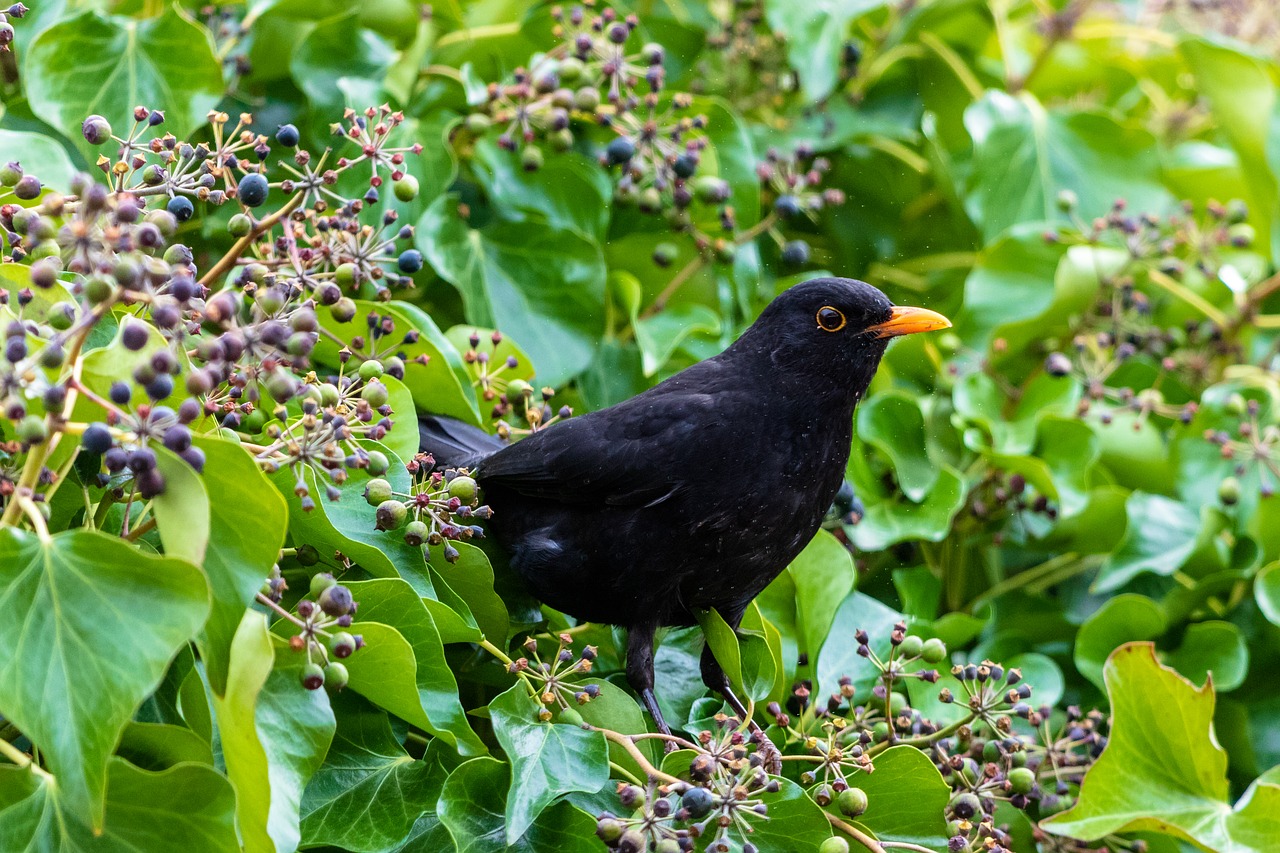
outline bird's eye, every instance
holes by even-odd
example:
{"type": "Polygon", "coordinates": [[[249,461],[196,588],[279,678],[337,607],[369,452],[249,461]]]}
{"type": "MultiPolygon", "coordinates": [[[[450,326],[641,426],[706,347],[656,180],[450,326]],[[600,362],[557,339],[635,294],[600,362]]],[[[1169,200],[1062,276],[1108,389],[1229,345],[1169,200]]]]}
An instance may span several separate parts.
{"type": "Polygon", "coordinates": [[[835,332],[841,330],[846,324],[846,318],[844,314],[836,308],[829,306],[824,306],[817,311],[816,320],[819,327],[828,332],[835,332]]]}

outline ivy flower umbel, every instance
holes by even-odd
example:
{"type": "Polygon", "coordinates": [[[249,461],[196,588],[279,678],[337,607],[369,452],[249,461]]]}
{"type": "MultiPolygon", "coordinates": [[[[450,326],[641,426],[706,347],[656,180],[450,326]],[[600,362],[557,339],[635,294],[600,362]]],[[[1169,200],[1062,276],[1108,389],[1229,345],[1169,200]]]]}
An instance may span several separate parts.
{"type": "Polygon", "coordinates": [[[538,721],[546,723],[553,719],[553,708],[560,710],[563,719],[565,711],[588,703],[599,695],[599,685],[582,683],[581,678],[592,672],[598,649],[587,644],[577,656],[572,652],[572,636],[562,632],[556,638],[558,642],[555,650],[546,660],[541,656],[537,641],[531,637],[526,639],[523,646],[527,656],[515,659],[507,667],[508,672],[522,677],[541,706],[538,712],[538,721]]]}

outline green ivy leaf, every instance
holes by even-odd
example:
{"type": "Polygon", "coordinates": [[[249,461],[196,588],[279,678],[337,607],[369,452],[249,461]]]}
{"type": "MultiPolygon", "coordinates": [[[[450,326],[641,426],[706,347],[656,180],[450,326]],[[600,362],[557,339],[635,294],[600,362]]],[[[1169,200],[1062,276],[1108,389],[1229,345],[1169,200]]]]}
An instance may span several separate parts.
{"type": "Polygon", "coordinates": [[[382,101],[382,78],[394,59],[394,52],[384,39],[359,25],[359,13],[353,10],[319,22],[299,43],[290,60],[290,71],[295,83],[306,94],[314,112],[335,120],[348,105],[359,110],[382,101]]]}
{"type": "Polygon", "coordinates": [[[1201,524],[1198,516],[1180,502],[1158,495],[1133,492],[1126,502],[1127,527],[1125,537],[1099,570],[1092,588],[1098,592],[1110,592],[1122,587],[1137,576],[1145,572],[1168,576],[1177,571],[1194,550],[1201,524]]]}
{"type": "Polygon", "coordinates": [[[74,141],[86,154],[94,150],[84,142],[79,130],[85,117],[95,113],[105,116],[120,134],[125,134],[137,104],[165,111],[165,128],[182,138],[205,123],[207,113],[216,106],[224,91],[222,71],[208,30],[192,22],[177,4],[168,6],[160,16],[142,19],[106,15],[89,9],[49,27],[33,40],[26,58],[24,79],[32,110],[74,141]]]}
{"type": "Polygon", "coordinates": [[[561,384],[587,367],[604,321],[603,313],[605,269],[599,246],[578,234],[532,217],[518,223],[499,221],[477,231],[459,216],[455,196],[441,196],[418,222],[418,245],[438,273],[460,291],[469,322],[499,329],[519,340],[539,368],[541,380],[553,386],[561,384]]]}
{"type": "Polygon", "coordinates": [[[77,170],[64,148],[53,139],[38,133],[0,129],[0,150],[8,152],[21,152],[18,160],[26,173],[36,175],[45,186],[64,187],[68,185],[77,170]]]}
{"type": "Polygon", "coordinates": [[[447,779],[438,806],[439,819],[446,826],[459,853],[598,853],[599,842],[594,835],[596,819],[567,802],[558,803],[544,810],[515,841],[510,840],[506,800],[512,772],[511,766],[491,758],[475,758],[461,765],[447,779]]]}
{"type": "Polygon", "coordinates": [[[1254,594],[1260,611],[1273,625],[1280,626],[1280,561],[1268,565],[1258,572],[1254,581],[1254,594]]]}
{"type": "Polygon", "coordinates": [[[867,695],[879,672],[870,661],[857,655],[857,643],[854,632],[864,628],[870,636],[872,650],[883,659],[887,656],[890,635],[896,623],[903,620],[903,616],[870,596],[855,591],[844,599],[837,611],[830,631],[818,654],[816,667],[817,683],[816,695],[826,695],[839,690],[839,679],[843,676],[850,676],[859,695],[867,695]]]}
{"type": "Polygon", "coordinates": [[[488,140],[476,144],[474,164],[477,177],[497,215],[506,220],[518,222],[532,217],[534,221],[571,231],[592,242],[602,240],[608,227],[612,189],[608,175],[594,162],[582,155],[572,152],[548,158],[542,168],[529,172],[520,167],[519,158],[488,140]]]}
{"type": "Polygon", "coordinates": [[[279,556],[288,520],[286,503],[245,450],[230,442],[214,438],[200,438],[195,443],[206,455],[205,473],[197,476],[187,464],[161,447],[156,453],[168,487],[154,502],[158,529],[165,548],[204,566],[214,596],[211,615],[198,642],[210,684],[216,693],[224,692],[231,642],[245,612],[279,556]]]}
{"type": "Polygon", "coordinates": [[[1120,595],[1108,600],[1081,626],[1075,642],[1074,659],[1077,670],[1091,682],[1100,688],[1104,687],[1104,666],[1111,652],[1124,643],[1137,640],[1152,640],[1163,634],[1167,628],[1164,614],[1159,605],[1144,596],[1130,593],[1120,595]]]}
{"type": "Polygon", "coordinates": [[[0,849],[11,851],[58,851],[62,853],[142,853],[179,849],[193,853],[221,853],[238,848],[234,822],[235,795],[226,778],[207,765],[183,763],[161,772],[142,770],[117,757],[108,762],[105,824],[99,835],[76,809],[64,801],[64,791],[53,777],[41,777],[29,770],[0,765],[0,849]]]}
{"type": "Polygon", "coordinates": [[[901,491],[912,501],[918,503],[924,500],[939,478],[941,469],[928,458],[926,447],[924,416],[917,401],[906,393],[892,391],[876,395],[859,406],[857,412],[857,428],[859,437],[885,454],[892,462],[901,491]]]}
{"type": "Polygon", "coordinates": [[[0,646],[9,651],[0,660],[0,712],[36,743],[55,777],[67,810],[99,829],[103,824],[107,761],[131,715],[161,681],[174,654],[199,631],[209,612],[209,586],[198,568],[183,560],[150,556],[116,537],[81,529],[60,533],[45,541],[16,529],[0,529],[0,611],[15,615],[0,622],[0,646]],[[142,605],[149,611],[146,619],[137,618],[142,605]]]}
{"type": "Polygon", "coordinates": [[[494,589],[494,571],[488,557],[479,547],[463,542],[454,542],[454,546],[459,553],[457,560],[451,563],[443,558],[443,545],[429,549],[428,558],[433,571],[447,584],[449,590],[461,598],[475,623],[486,637],[498,642],[505,642],[510,628],[510,619],[506,604],[494,589]]]}
{"type": "Polygon", "coordinates": [[[439,751],[432,745],[422,760],[413,760],[394,736],[387,714],[348,693],[334,698],[338,726],[324,763],[308,783],[302,799],[302,847],[333,846],[358,853],[389,853],[404,842],[421,816],[434,811],[448,772],[433,753],[439,751]]]}
{"type": "Polygon", "coordinates": [[[914,747],[899,745],[886,750],[874,758],[874,772],[867,774],[858,773],[850,779],[850,784],[863,790],[868,798],[868,809],[857,821],[873,832],[878,839],[912,843],[933,848],[945,848],[947,836],[944,812],[951,795],[951,789],[927,755],[914,747]]]}
{"type": "Polygon", "coordinates": [[[232,642],[226,694],[213,700],[226,772],[237,793],[237,823],[246,853],[282,853],[296,849],[300,839],[300,802],[305,784],[321,764],[334,733],[335,721],[324,691],[307,691],[300,683],[301,658],[289,665],[276,666],[273,642],[263,613],[246,612],[232,642]]]}
{"type": "MultiPolygon", "coordinates": [[[[393,626],[410,650],[415,667],[405,669],[381,668],[383,652],[375,650],[373,637],[366,636],[367,646],[347,661],[352,689],[367,695],[370,688],[378,692],[390,686],[389,682],[407,681],[417,695],[417,702],[428,723],[424,728],[438,735],[465,756],[481,754],[487,751],[468,723],[459,699],[456,681],[446,659],[439,633],[422,600],[409,584],[400,579],[378,579],[347,584],[360,605],[359,618],[360,630],[364,631],[367,622],[393,626]]],[[[392,657],[399,661],[404,653],[395,640],[387,648],[397,648],[392,657]]],[[[398,709],[387,707],[404,717],[398,709]]]]}
{"type": "Polygon", "coordinates": [[[1112,709],[1112,723],[1107,747],[1083,781],[1078,802],[1072,809],[1042,821],[1040,826],[1056,834],[1091,841],[1116,832],[1150,830],[1182,838],[1219,853],[1246,853],[1269,848],[1280,835],[1280,781],[1258,779],[1233,806],[1228,802],[1227,754],[1218,744],[1213,731],[1214,694],[1210,685],[1198,688],[1158,662],[1151,643],[1130,643],[1116,650],[1105,666],[1105,682],[1112,709]],[[1178,725],[1151,725],[1153,720],[1176,720],[1178,725]]]}
{"type": "Polygon", "coordinates": [[[939,478],[922,502],[916,503],[900,498],[896,494],[888,499],[867,504],[865,516],[851,528],[854,545],[861,551],[879,551],[899,542],[914,540],[941,541],[950,531],[952,520],[964,504],[966,489],[961,475],[947,464],[939,468],[939,478]]]}
{"type": "Polygon", "coordinates": [[[819,0],[799,6],[780,0],[766,0],[765,9],[770,28],[785,35],[790,65],[796,70],[808,98],[814,102],[822,101],[834,91],[838,83],[844,47],[850,24],[861,16],[889,5],[889,0],[819,0]]]}
{"type": "Polygon", "coordinates": [[[511,762],[512,781],[505,808],[507,844],[515,844],[534,823],[540,814],[559,797],[570,792],[594,793],[604,787],[609,777],[608,752],[605,738],[602,734],[571,725],[538,722],[540,704],[528,695],[526,687],[520,681],[491,702],[489,708],[495,735],[511,762]]]}
{"type": "Polygon", "coordinates": [[[1068,222],[1066,215],[1055,206],[1059,191],[1070,189],[1078,196],[1077,214],[1087,219],[1106,213],[1118,197],[1138,210],[1164,210],[1172,200],[1159,181],[1159,157],[1150,131],[1122,124],[1104,112],[1048,110],[1026,91],[1016,96],[992,89],[965,111],[964,123],[974,141],[974,159],[965,204],[970,216],[989,240],[1017,222],[1068,222]]]}
{"type": "Polygon", "coordinates": [[[1163,661],[1195,684],[1203,684],[1211,676],[1216,690],[1220,693],[1232,691],[1243,684],[1249,670],[1249,650],[1239,628],[1234,623],[1223,621],[1207,621],[1189,625],[1178,648],[1163,655],[1163,661]]]}
{"type": "Polygon", "coordinates": [[[854,588],[856,576],[852,555],[834,535],[820,530],[805,548],[788,567],[788,573],[794,584],[794,598],[797,615],[803,639],[803,649],[815,657],[829,633],[839,606],[854,588]]]}

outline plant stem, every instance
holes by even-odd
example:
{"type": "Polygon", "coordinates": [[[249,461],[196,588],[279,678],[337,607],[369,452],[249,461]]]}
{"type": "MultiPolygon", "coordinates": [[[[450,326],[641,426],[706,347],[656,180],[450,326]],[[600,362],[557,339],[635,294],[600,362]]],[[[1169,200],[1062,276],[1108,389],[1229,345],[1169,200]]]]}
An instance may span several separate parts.
{"type": "Polygon", "coordinates": [[[35,764],[33,758],[20,750],[5,739],[0,738],[0,755],[21,768],[28,768],[42,776],[51,777],[44,769],[35,764]]]}
{"type": "Polygon", "coordinates": [[[931,734],[908,739],[900,739],[894,742],[886,741],[872,746],[865,752],[868,756],[873,757],[883,752],[891,746],[903,745],[916,747],[929,745],[950,735],[962,727],[971,723],[976,719],[976,714],[970,713],[964,718],[955,722],[931,734]]]}
{"type": "Polygon", "coordinates": [[[485,638],[482,637],[478,644],[482,648],[507,666],[511,666],[513,662],[509,656],[485,638]]]}
{"type": "Polygon", "coordinates": [[[884,846],[875,839],[850,824],[823,810],[824,815],[833,826],[853,838],[873,853],[885,853],[884,846]]]}
{"type": "Polygon", "coordinates": [[[208,286],[233,266],[236,261],[251,244],[300,206],[305,197],[305,192],[299,191],[278,210],[256,224],[250,232],[238,240],[224,256],[199,279],[199,284],[208,286]]]}
{"type": "Polygon", "coordinates": [[[632,737],[612,730],[587,725],[585,727],[603,734],[606,739],[621,746],[640,766],[647,776],[653,779],[671,784],[675,784],[683,781],[676,777],[666,773],[653,766],[635,744],[632,737]]]}

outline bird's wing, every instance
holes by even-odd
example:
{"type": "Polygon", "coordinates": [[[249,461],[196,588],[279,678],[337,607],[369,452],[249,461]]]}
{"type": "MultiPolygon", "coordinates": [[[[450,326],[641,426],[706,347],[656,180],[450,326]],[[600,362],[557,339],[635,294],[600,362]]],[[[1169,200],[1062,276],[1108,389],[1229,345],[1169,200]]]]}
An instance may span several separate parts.
{"type": "Polygon", "coordinates": [[[715,419],[714,398],[706,394],[682,393],[661,395],[647,399],[644,395],[618,406],[558,423],[494,454],[481,464],[476,474],[482,486],[508,488],[523,495],[565,503],[593,503],[620,506],[653,506],[677,495],[685,482],[680,473],[699,446],[706,447],[708,424],[715,419]]]}

